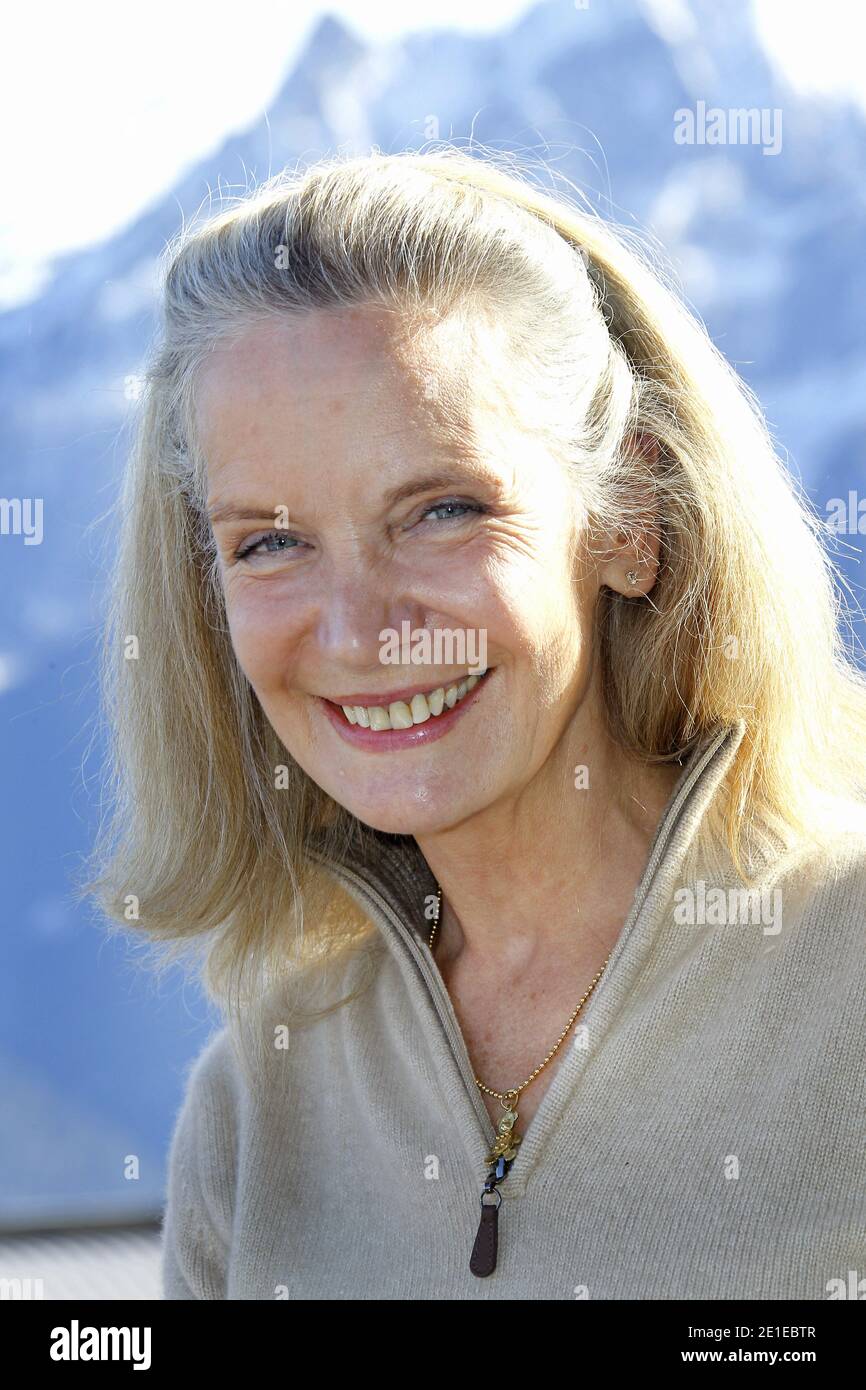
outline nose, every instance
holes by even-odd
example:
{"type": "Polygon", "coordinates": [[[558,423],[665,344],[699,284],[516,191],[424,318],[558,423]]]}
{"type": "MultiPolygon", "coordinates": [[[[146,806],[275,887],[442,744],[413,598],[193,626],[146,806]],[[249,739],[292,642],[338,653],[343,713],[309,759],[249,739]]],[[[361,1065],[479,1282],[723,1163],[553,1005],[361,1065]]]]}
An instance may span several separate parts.
{"type": "Polygon", "coordinates": [[[396,571],[381,556],[371,557],[362,552],[348,556],[344,554],[334,559],[321,592],[316,630],[323,667],[332,672],[380,674],[382,665],[383,633],[391,628],[401,632],[401,623],[414,617],[413,608],[396,571]]]}

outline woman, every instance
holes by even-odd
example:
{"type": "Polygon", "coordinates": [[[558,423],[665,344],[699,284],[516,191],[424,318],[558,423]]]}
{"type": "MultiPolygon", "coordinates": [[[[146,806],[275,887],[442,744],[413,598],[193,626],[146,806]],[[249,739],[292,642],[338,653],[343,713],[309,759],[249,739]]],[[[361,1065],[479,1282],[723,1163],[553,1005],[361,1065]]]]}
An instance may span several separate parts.
{"type": "Polygon", "coordinates": [[[167,963],[201,944],[205,982],[227,1021],[195,1063],[172,1143],[164,1240],[166,1298],[828,1298],[832,1283],[864,1265],[862,1073],[865,681],[837,635],[833,566],[745,388],[639,251],[600,220],[510,170],[446,147],[434,153],[337,159],[276,179],[180,236],[167,250],[162,317],[126,487],[104,679],[115,732],[117,811],[90,886],[116,921],[136,920],[167,963]]]}

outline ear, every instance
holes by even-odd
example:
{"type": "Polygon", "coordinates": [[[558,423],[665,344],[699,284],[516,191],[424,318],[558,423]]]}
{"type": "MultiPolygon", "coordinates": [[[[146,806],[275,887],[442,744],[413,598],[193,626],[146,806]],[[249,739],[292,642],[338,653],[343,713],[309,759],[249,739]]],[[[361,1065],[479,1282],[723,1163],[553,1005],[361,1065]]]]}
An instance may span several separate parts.
{"type": "MultiPolygon", "coordinates": [[[[630,537],[623,531],[608,533],[607,546],[602,552],[599,565],[599,583],[627,597],[640,597],[649,593],[655,585],[658,571],[660,548],[658,521],[652,499],[652,491],[648,480],[645,492],[646,504],[638,522],[639,532],[630,537]]],[[[626,451],[645,462],[648,471],[653,469],[659,457],[659,442],[647,433],[631,435],[626,445],[626,451]]]]}

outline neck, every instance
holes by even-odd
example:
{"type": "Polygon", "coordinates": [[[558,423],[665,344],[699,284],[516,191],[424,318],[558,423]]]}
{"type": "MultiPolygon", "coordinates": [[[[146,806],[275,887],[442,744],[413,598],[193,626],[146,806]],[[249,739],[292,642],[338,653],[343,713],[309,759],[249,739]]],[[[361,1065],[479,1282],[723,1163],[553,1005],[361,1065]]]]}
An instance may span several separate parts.
{"type": "Polygon", "coordinates": [[[632,903],[658,822],[683,768],[678,764],[642,764],[626,756],[599,726],[586,723],[572,728],[534,779],[517,796],[491,806],[457,826],[418,839],[419,847],[442,889],[442,909],[433,947],[440,968],[494,969],[499,976],[518,975],[555,952],[610,951],[632,903]],[[575,787],[575,767],[589,767],[589,787],[575,787]]]}

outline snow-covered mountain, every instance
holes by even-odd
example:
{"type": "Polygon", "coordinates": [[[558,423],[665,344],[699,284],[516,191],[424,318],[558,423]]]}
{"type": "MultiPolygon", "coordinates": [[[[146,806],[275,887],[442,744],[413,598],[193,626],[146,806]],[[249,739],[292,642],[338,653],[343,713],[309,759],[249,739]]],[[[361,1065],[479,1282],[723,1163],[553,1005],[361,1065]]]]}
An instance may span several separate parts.
{"type": "MultiPolygon", "coordinates": [[[[369,47],[334,17],[322,18],[266,119],[230,139],[118,236],[57,261],[52,281],[34,301],[0,315],[0,384],[3,495],[44,499],[43,543],[25,546],[22,535],[0,535],[0,732],[6,791],[3,927],[0,948],[0,1220],[22,1200],[64,1202],[99,1196],[137,1208],[160,1192],[159,1158],[173,1121],[184,1060],[202,1044],[208,1013],[179,992],[157,1001],[149,984],[68,898],[67,876],[94,833],[99,741],[81,769],[96,712],[95,655],[101,578],[112,563],[111,527],[98,521],[112,503],[122,466],[129,392],[151,332],[156,259],[164,243],[219,188],[237,192],[286,164],[340,150],[412,148],[435,136],[540,154],[615,220],[648,228],[669,256],[714,339],[756,391],[791,462],[823,514],[830,498],[866,491],[866,267],[866,135],[860,110],[801,99],[779,82],[753,31],[748,6],[689,0],[663,6],[632,0],[548,0],[493,37],[421,32],[397,43],[369,47]],[[741,108],[777,113],[778,151],[764,143],[679,143],[677,113],[741,108]],[[147,1182],[124,1181],[120,1160],[126,1152],[149,1153],[147,1182]],[[79,1136],[104,1134],[105,1163],[85,1155],[79,1136]],[[76,1161],[56,1162],[65,1145],[76,1161]],[[52,1087],[64,1105],[45,1103],[52,1087]]],[[[862,583],[862,567],[853,549],[845,568],[852,584],[862,583]]]]}

